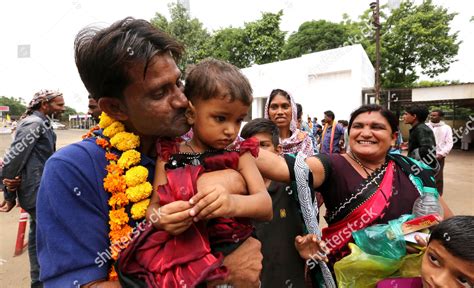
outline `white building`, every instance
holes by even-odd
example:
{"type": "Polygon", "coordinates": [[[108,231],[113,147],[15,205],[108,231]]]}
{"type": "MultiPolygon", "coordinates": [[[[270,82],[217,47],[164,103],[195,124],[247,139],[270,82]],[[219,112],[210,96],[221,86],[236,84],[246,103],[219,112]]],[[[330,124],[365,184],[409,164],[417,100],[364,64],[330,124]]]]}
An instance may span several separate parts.
{"type": "Polygon", "coordinates": [[[252,118],[263,117],[263,112],[266,101],[272,90],[278,88],[286,90],[294,97],[295,101],[303,105],[303,119],[306,120],[307,115],[317,117],[319,122],[323,117],[323,111],[332,110],[335,114],[337,120],[343,119],[348,120],[351,112],[363,104],[362,89],[374,87],[374,69],[361,44],[353,45],[304,55],[300,57],[283,61],[253,66],[242,70],[251,83],[254,93],[254,101],[252,105],[252,118]]]}

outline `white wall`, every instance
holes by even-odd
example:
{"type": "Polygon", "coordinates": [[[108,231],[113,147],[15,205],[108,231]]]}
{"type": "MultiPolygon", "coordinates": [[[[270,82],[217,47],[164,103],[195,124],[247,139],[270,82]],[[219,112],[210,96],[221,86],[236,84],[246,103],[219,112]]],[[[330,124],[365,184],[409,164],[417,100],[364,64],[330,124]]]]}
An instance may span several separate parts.
{"type": "Polygon", "coordinates": [[[416,88],[412,90],[412,101],[433,101],[450,99],[474,99],[474,84],[466,84],[454,85],[439,87],[416,88]]]}
{"type": "Polygon", "coordinates": [[[254,101],[252,109],[252,118],[262,117],[263,100],[258,98],[268,97],[273,89],[279,88],[288,91],[298,103],[302,104],[304,120],[308,114],[312,117],[317,117],[320,121],[323,117],[323,111],[332,110],[335,114],[337,120],[348,120],[350,113],[362,104],[361,92],[363,88],[374,87],[374,69],[361,45],[353,45],[309,54],[293,59],[261,65],[257,65],[241,70],[249,79],[254,91],[254,101]]]}

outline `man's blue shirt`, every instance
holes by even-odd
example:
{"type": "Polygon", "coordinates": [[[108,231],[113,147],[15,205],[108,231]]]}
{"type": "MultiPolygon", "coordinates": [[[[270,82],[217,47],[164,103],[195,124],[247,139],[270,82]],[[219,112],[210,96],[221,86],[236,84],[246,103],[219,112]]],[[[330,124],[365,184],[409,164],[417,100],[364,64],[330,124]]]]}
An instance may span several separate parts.
{"type": "MultiPolygon", "coordinates": [[[[107,173],[105,167],[109,164],[105,157],[105,150],[97,145],[94,139],[87,139],[65,147],[54,154],[46,163],[37,198],[37,239],[38,257],[41,269],[40,279],[44,282],[45,287],[77,287],[92,281],[106,278],[110,267],[109,246],[109,210],[108,201],[110,194],[103,189],[103,180],[107,173]]],[[[155,162],[142,154],[141,164],[149,169],[149,180],[153,178],[155,162]]]]}

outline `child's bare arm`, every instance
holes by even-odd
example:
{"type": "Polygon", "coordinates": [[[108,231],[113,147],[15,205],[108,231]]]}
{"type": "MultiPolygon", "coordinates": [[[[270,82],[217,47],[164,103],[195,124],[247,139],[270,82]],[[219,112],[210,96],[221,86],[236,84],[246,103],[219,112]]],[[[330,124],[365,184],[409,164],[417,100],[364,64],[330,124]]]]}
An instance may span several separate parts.
{"type": "Polygon", "coordinates": [[[237,210],[235,216],[252,218],[265,221],[271,220],[273,216],[272,201],[265,184],[256,164],[256,161],[249,151],[240,156],[239,161],[239,171],[246,181],[249,195],[231,195],[235,198],[237,210]]]}
{"type": "Polygon", "coordinates": [[[209,219],[219,217],[243,217],[252,218],[260,220],[272,220],[272,202],[262,178],[256,166],[255,161],[249,152],[240,157],[239,162],[239,170],[242,170],[241,175],[245,178],[249,178],[247,185],[248,189],[253,191],[248,195],[230,194],[227,188],[233,182],[224,183],[224,185],[214,185],[206,187],[197,194],[191,198],[190,203],[195,206],[191,210],[191,216],[195,216],[195,220],[204,219],[209,219]]]}

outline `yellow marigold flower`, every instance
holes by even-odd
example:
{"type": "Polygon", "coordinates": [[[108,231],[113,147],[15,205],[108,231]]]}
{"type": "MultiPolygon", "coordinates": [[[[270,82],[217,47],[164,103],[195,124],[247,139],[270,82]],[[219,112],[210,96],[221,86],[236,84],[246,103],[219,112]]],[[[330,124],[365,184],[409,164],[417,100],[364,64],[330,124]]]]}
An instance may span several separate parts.
{"type": "Polygon", "coordinates": [[[121,122],[115,121],[106,128],[103,131],[103,135],[110,138],[116,135],[117,133],[125,131],[125,127],[124,126],[121,122]]]}
{"type": "Polygon", "coordinates": [[[126,205],[129,203],[129,199],[127,197],[125,193],[116,193],[110,198],[108,202],[109,206],[113,207],[117,206],[121,206],[121,207],[126,205]]]}
{"type": "Polygon", "coordinates": [[[126,151],[128,150],[137,148],[140,144],[140,140],[138,136],[132,133],[126,132],[119,132],[109,140],[112,146],[121,151],[126,151]]]}
{"type": "Polygon", "coordinates": [[[128,223],[129,219],[128,215],[125,211],[125,208],[120,208],[122,209],[114,210],[110,210],[109,213],[109,219],[110,219],[109,224],[111,224],[110,222],[112,222],[119,225],[123,225],[128,223]]]}
{"type": "Polygon", "coordinates": [[[113,194],[116,193],[125,192],[126,188],[126,184],[125,177],[118,174],[114,174],[108,173],[106,177],[105,179],[104,177],[104,189],[109,192],[113,194]]]}
{"type": "Polygon", "coordinates": [[[133,149],[131,150],[125,151],[121,156],[119,160],[118,159],[118,164],[121,168],[125,169],[129,169],[128,168],[139,163],[141,159],[141,156],[139,152],[133,149]]]}
{"type": "Polygon", "coordinates": [[[149,205],[150,201],[150,199],[145,199],[147,200],[144,200],[134,204],[133,205],[131,209],[131,215],[134,220],[140,219],[145,217],[147,209],[149,205]]]}
{"type": "Polygon", "coordinates": [[[146,181],[148,176],[148,169],[142,166],[135,166],[128,170],[125,175],[125,179],[127,186],[128,187],[132,187],[142,183],[146,181]]]}
{"type": "Polygon", "coordinates": [[[128,188],[126,191],[126,195],[128,199],[132,202],[137,202],[147,198],[150,196],[153,189],[152,185],[148,182],[146,182],[136,186],[128,188]]]}
{"type": "Polygon", "coordinates": [[[110,117],[104,112],[103,111],[99,117],[100,119],[99,123],[99,127],[102,129],[104,129],[111,125],[112,123],[116,122],[116,120],[110,117]]]}

